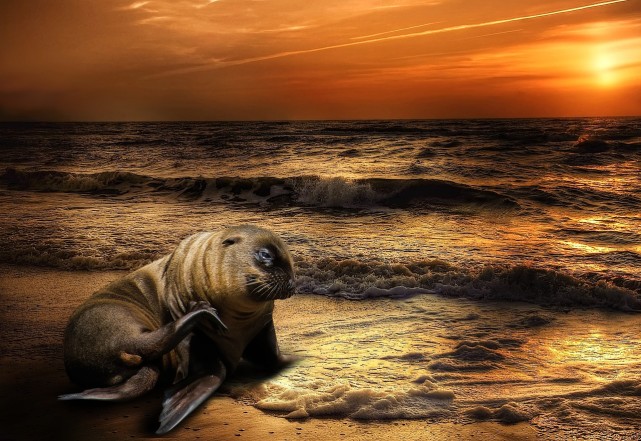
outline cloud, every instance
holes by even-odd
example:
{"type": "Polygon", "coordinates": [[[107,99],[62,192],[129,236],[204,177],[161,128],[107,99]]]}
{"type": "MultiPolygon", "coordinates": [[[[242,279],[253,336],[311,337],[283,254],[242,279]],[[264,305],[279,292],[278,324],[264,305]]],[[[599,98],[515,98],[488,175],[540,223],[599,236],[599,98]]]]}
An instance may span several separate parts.
{"type": "Polygon", "coordinates": [[[135,2],[129,5],[126,9],[138,9],[150,3],[150,1],[138,1],[140,2],[135,2]]]}
{"type": "Polygon", "coordinates": [[[382,36],[391,33],[395,33],[410,29],[428,26],[433,23],[427,23],[404,28],[400,28],[367,36],[351,38],[359,40],[307,49],[285,51],[264,55],[234,60],[218,61],[188,68],[170,70],[153,76],[157,77],[179,75],[210,70],[275,59],[356,46],[365,45],[395,40],[408,39],[458,31],[495,26],[510,23],[526,21],[570,13],[627,2],[630,0],[613,0],[541,13],[475,23],[449,26],[417,32],[403,33],[398,35],[382,36]],[[373,36],[377,38],[367,38],[373,36]]]}
{"type": "Polygon", "coordinates": [[[195,4],[194,7],[198,9],[201,9],[211,5],[212,4],[218,2],[222,0],[207,0],[207,1],[201,4],[195,4]]]}
{"type": "MultiPolygon", "coordinates": [[[[641,12],[636,1],[567,0],[531,1],[514,3],[489,0],[481,5],[459,0],[426,3],[422,0],[330,0],[302,3],[295,0],[220,0],[210,4],[205,0],[113,0],[95,3],[62,0],[54,6],[45,0],[38,1],[38,14],[32,14],[33,4],[21,2],[0,3],[6,26],[0,27],[0,39],[10,42],[0,56],[0,104],[5,120],[14,108],[14,115],[76,119],[179,118],[363,117],[437,116],[445,107],[466,116],[477,111],[489,95],[504,103],[514,99],[514,114],[524,111],[520,101],[524,93],[536,98],[538,91],[547,94],[546,104],[553,107],[556,94],[587,97],[598,93],[622,94],[621,105],[631,110],[629,91],[640,84],[641,44],[641,12]],[[479,103],[471,109],[468,102],[479,103]]],[[[566,114],[584,109],[568,101],[566,114]]],[[[500,105],[484,112],[502,114],[500,105]]]]}

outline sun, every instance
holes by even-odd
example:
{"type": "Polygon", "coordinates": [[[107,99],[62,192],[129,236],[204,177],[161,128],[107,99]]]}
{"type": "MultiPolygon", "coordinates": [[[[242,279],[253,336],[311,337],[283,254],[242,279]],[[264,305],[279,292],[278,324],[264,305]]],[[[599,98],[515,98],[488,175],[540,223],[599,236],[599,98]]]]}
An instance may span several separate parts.
{"type": "Polygon", "coordinates": [[[617,64],[613,55],[605,52],[606,51],[601,51],[594,58],[592,67],[596,81],[601,87],[614,87],[618,82],[618,78],[616,70],[617,64]]]}

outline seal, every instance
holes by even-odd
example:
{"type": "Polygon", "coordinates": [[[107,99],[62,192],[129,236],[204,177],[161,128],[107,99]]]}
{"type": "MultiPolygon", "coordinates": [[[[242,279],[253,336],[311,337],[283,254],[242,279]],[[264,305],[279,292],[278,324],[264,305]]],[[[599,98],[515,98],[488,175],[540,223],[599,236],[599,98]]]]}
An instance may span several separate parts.
{"type": "Polygon", "coordinates": [[[289,298],[294,292],[294,274],[292,258],[284,242],[272,232],[255,226],[241,225],[215,233],[207,232],[195,234],[183,240],[172,253],[141,268],[95,293],[72,314],[64,335],[64,358],[66,371],[72,381],[88,389],[78,393],[58,396],[62,400],[125,400],[137,397],[153,389],[162,376],[172,383],[165,393],[158,434],[167,433],[215,392],[226,377],[244,359],[264,369],[275,371],[293,360],[279,351],[272,315],[274,300],[289,298]]]}

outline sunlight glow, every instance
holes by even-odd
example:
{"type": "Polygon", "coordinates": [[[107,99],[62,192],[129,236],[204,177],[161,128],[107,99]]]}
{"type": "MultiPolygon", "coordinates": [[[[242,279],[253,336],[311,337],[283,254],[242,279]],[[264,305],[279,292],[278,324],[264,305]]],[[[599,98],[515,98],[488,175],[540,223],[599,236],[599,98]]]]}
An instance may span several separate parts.
{"type": "Polygon", "coordinates": [[[616,65],[614,55],[602,51],[594,58],[593,68],[595,72],[598,84],[604,87],[609,87],[614,86],[618,83],[618,78],[616,74],[616,65]]]}
{"type": "Polygon", "coordinates": [[[571,241],[562,241],[562,243],[573,249],[580,250],[587,253],[605,253],[613,251],[614,249],[610,247],[589,245],[577,242],[571,241]]]}
{"type": "MultiPolygon", "coordinates": [[[[365,119],[638,115],[641,104],[635,97],[641,84],[641,14],[634,11],[632,0],[566,0],[562,2],[501,2],[493,0],[475,6],[434,0],[350,0],[332,3],[250,0],[125,0],[98,5],[90,15],[80,6],[84,2],[68,2],[73,14],[49,4],[25,25],[0,26],[2,40],[13,42],[2,55],[3,79],[0,83],[0,118],[17,119],[28,114],[30,119],[122,119],[125,113],[132,119],[365,119]],[[51,35],[61,35],[46,46],[38,39],[51,35]]],[[[18,6],[12,6],[15,15],[23,13],[18,6]]]]}

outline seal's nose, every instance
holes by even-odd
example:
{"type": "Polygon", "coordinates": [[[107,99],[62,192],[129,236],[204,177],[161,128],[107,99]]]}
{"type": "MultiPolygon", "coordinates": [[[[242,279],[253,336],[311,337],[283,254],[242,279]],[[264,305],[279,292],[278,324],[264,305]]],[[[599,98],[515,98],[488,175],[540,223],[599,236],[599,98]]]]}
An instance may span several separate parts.
{"type": "Polygon", "coordinates": [[[290,279],[288,282],[287,287],[288,295],[286,296],[291,297],[295,292],[295,283],[293,279],[290,279]]]}

